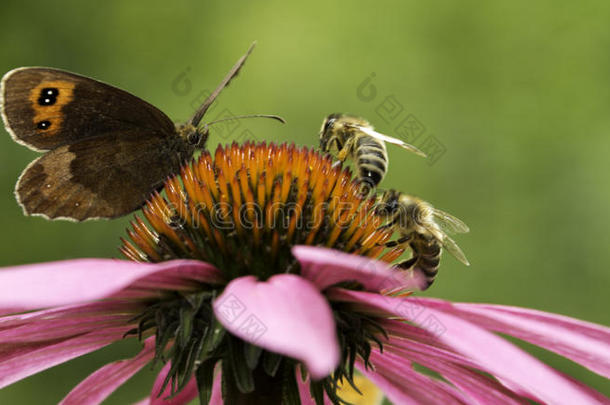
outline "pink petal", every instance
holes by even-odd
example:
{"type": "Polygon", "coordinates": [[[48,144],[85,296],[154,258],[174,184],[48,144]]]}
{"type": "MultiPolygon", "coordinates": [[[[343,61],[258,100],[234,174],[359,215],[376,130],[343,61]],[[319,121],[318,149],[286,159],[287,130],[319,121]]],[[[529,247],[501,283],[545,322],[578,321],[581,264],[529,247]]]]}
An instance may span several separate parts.
{"type": "Polygon", "coordinates": [[[124,314],[136,314],[140,312],[141,304],[128,301],[113,300],[111,301],[103,301],[84,304],[77,304],[13,315],[8,315],[0,317],[0,331],[18,327],[23,325],[50,320],[77,319],[91,319],[101,315],[124,314]]]}
{"type": "Polygon", "coordinates": [[[207,405],[223,405],[222,393],[221,380],[221,373],[219,368],[218,371],[215,375],[214,380],[212,392],[209,404],[207,405]]]}
{"type": "MultiPolygon", "coordinates": [[[[316,405],[315,400],[311,396],[309,389],[310,379],[309,375],[303,380],[301,372],[301,368],[297,366],[295,370],[295,375],[299,392],[299,396],[301,401],[301,405],[316,405]]],[[[323,395],[325,405],[333,405],[326,394],[325,392],[323,395]]]]}
{"type": "Polygon", "coordinates": [[[454,357],[435,348],[432,350],[422,350],[421,345],[414,350],[409,349],[413,346],[406,345],[399,347],[393,346],[391,343],[384,346],[384,355],[390,353],[421,365],[435,371],[471,397],[471,402],[493,405],[498,404],[530,404],[527,400],[516,395],[496,381],[482,374],[472,371],[469,367],[464,365],[459,356],[454,357]],[[457,363],[452,362],[455,358],[459,359],[457,363]]]}
{"type": "Polygon", "coordinates": [[[218,280],[221,274],[212,266],[203,262],[182,260],[165,262],[158,264],[149,264],[109,259],[80,259],[74,260],[4,268],[0,272],[0,308],[13,309],[18,308],[22,311],[41,308],[79,303],[105,298],[117,293],[138,280],[158,272],[181,273],[189,274],[198,271],[203,271],[210,274],[210,280],[218,280]]]}
{"type": "Polygon", "coordinates": [[[309,280],[317,286],[320,291],[332,285],[344,281],[356,281],[363,285],[366,290],[378,292],[383,290],[408,289],[422,290],[428,285],[421,273],[394,270],[384,262],[357,255],[344,253],[333,249],[309,246],[296,246],[292,248],[292,252],[301,265],[301,276],[309,280]]]}
{"type": "Polygon", "coordinates": [[[242,277],[229,282],[222,295],[214,302],[214,311],[220,323],[230,332],[246,341],[268,350],[295,358],[303,361],[314,378],[323,378],[335,369],[339,360],[339,349],[333,316],[330,306],[313,284],[301,277],[288,274],[272,276],[267,282],[259,282],[252,276],[242,277]]]}
{"type": "MultiPolygon", "coordinates": [[[[424,328],[436,331],[437,339],[478,363],[480,369],[512,384],[542,402],[562,404],[584,404],[597,403],[596,397],[551,368],[505,340],[471,323],[432,308],[426,306],[424,315],[414,321],[424,328]]],[[[328,295],[339,300],[357,302],[375,310],[382,310],[397,316],[401,316],[400,308],[407,299],[390,297],[364,292],[350,291],[336,288],[328,295]]]]}
{"type": "Polygon", "coordinates": [[[386,331],[389,335],[390,339],[384,343],[384,350],[399,352],[404,349],[411,351],[446,362],[460,365],[464,367],[474,368],[478,367],[476,363],[460,354],[453,351],[448,347],[439,342],[434,335],[429,335],[427,340],[419,340],[419,336],[413,334],[413,328],[419,328],[403,322],[390,320],[379,323],[386,331]]]}
{"type": "Polygon", "coordinates": [[[126,313],[124,314],[102,314],[85,318],[46,319],[36,320],[24,325],[2,330],[0,330],[0,341],[2,344],[13,343],[38,342],[64,338],[82,334],[105,328],[118,327],[126,325],[136,315],[132,313],[126,313]]]}
{"type": "Polygon", "coordinates": [[[62,400],[60,404],[65,405],[76,405],[99,404],[124,383],[147,364],[151,361],[154,356],[155,342],[153,336],[145,341],[145,345],[141,352],[134,358],[113,362],[97,370],[78,385],[62,400]]]}
{"type": "Polygon", "coordinates": [[[410,362],[405,359],[390,353],[380,354],[376,351],[372,351],[370,359],[375,366],[375,371],[367,370],[360,360],[356,363],[358,370],[381,389],[389,400],[396,404],[415,405],[460,404],[464,403],[461,394],[452,387],[447,384],[416,372],[412,367],[410,362]]]}
{"type": "Polygon", "coordinates": [[[299,391],[300,401],[301,399],[301,405],[316,405],[315,401],[311,396],[309,390],[309,384],[310,380],[308,375],[304,382],[301,373],[300,367],[297,366],[295,372],[295,376],[297,383],[299,391]]]}
{"type": "Polygon", "coordinates": [[[67,339],[58,343],[56,342],[42,344],[10,345],[6,347],[0,344],[0,389],[24,378],[56,365],[96,350],[122,338],[125,333],[132,327],[130,325],[117,328],[107,329],[72,338],[67,339]]]}
{"type": "MultiPolygon", "coordinates": [[[[166,390],[159,396],[159,391],[171,367],[171,363],[167,363],[158,375],[154,383],[152,392],[150,397],[143,399],[134,405],[170,405],[187,404],[198,396],[198,391],[195,378],[191,379],[180,393],[171,399],[166,399],[170,394],[170,388],[166,386],[166,390]]],[[[214,378],[211,397],[208,405],[222,405],[221,376],[219,369],[214,378]]]]}
{"type": "MultiPolygon", "coordinates": [[[[393,320],[384,320],[380,324],[390,336],[390,340],[384,344],[384,352],[399,353],[403,356],[407,351],[420,354],[428,358],[437,360],[447,365],[453,365],[464,371],[471,369],[480,369],[479,365],[472,360],[458,353],[453,352],[448,346],[438,340],[436,336],[425,330],[417,327],[404,322],[393,320]]],[[[532,396],[516,385],[506,381],[502,381],[506,387],[510,387],[515,394],[511,393],[502,386],[494,381],[490,382],[483,379],[482,383],[490,383],[489,388],[484,390],[490,395],[513,395],[515,401],[521,401],[518,395],[532,396]],[[493,389],[499,392],[488,392],[493,389]]],[[[592,398],[600,398],[604,399],[603,395],[569,376],[554,370],[577,385],[592,398]]],[[[470,392],[464,381],[460,382],[457,377],[444,374],[447,379],[465,391],[470,392]]],[[[476,373],[472,373],[474,378],[482,375],[476,373]]],[[[484,399],[479,399],[480,403],[485,403],[484,399]]],[[[604,403],[602,399],[598,399],[598,403],[604,403]]],[[[498,402],[492,400],[492,404],[498,402]]],[[[505,400],[501,403],[510,401],[505,400]]]]}
{"type": "Polygon", "coordinates": [[[195,378],[191,378],[185,387],[178,394],[171,398],[167,398],[171,395],[171,383],[166,386],[164,391],[160,393],[161,388],[171,367],[171,362],[167,362],[160,372],[154,382],[150,398],[146,404],[153,405],[176,405],[187,404],[199,395],[195,378]]]}
{"type": "Polygon", "coordinates": [[[490,330],[510,335],[524,340],[559,354],[576,362],[605,377],[610,378],[610,328],[559,315],[529,309],[507,306],[461,303],[445,303],[438,305],[438,300],[430,300],[430,304],[445,312],[450,312],[490,330]]]}

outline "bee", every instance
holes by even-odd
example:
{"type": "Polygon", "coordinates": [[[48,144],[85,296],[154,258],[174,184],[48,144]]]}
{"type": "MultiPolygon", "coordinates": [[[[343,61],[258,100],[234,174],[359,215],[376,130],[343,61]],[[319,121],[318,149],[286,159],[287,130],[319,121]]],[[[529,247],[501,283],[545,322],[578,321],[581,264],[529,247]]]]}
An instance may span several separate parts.
{"type": "Polygon", "coordinates": [[[320,134],[320,147],[323,152],[332,152],[336,148],[338,160],[343,161],[348,157],[355,163],[358,174],[358,180],[365,185],[364,194],[377,187],[384,177],[387,171],[389,162],[386,149],[385,142],[394,144],[423,157],[427,156],[417,148],[398,139],[376,132],[371,124],[364,119],[348,115],[335,113],[324,119],[320,134]]]}
{"type": "Polygon", "coordinates": [[[427,282],[426,289],[432,284],[437,274],[440,260],[441,251],[443,247],[458,260],[468,266],[469,262],[454,240],[447,235],[447,233],[464,233],[469,232],[468,226],[460,220],[445,212],[435,208],[430,204],[418,198],[393,190],[388,190],[381,195],[375,209],[375,214],[383,217],[390,221],[382,227],[392,228],[400,235],[399,239],[386,243],[385,247],[393,247],[401,245],[408,245],[413,253],[411,258],[394,266],[403,270],[412,270],[423,273],[427,282]]]}

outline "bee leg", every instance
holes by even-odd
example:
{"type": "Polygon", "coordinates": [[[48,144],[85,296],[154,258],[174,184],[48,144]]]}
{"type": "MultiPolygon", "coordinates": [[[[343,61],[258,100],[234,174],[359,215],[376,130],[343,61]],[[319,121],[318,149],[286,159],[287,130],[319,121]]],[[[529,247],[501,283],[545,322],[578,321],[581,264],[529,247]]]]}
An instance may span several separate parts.
{"type": "Polygon", "coordinates": [[[403,244],[410,240],[411,236],[410,235],[406,235],[396,240],[387,242],[385,245],[385,247],[390,248],[403,244]]]}
{"type": "Polygon", "coordinates": [[[417,260],[417,257],[413,257],[409,259],[395,265],[393,267],[397,269],[405,270],[409,269],[414,265],[417,260]]]}
{"type": "Polygon", "coordinates": [[[358,191],[361,196],[366,197],[373,195],[375,192],[375,185],[372,184],[371,181],[365,178],[366,179],[358,179],[357,182],[359,190],[360,191],[358,191]]]}
{"type": "Polygon", "coordinates": [[[385,230],[394,227],[397,221],[394,219],[388,223],[377,228],[378,231],[385,230]]]}
{"type": "Polygon", "coordinates": [[[336,168],[336,167],[341,165],[342,163],[342,161],[338,160],[336,160],[331,166],[332,169],[336,168]]]}
{"type": "Polygon", "coordinates": [[[354,142],[353,138],[349,138],[343,146],[339,151],[337,155],[337,159],[343,161],[348,157],[348,155],[352,153],[352,149],[354,144],[354,142]]]}
{"type": "Polygon", "coordinates": [[[424,290],[428,289],[434,282],[437,273],[437,269],[426,269],[425,267],[419,266],[415,267],[415,265],[421,257],[415,256],[411,258],[395,265],[392,268],[405,271],[411,271],[415,274],[419,274],[425,279],[424,283],[421,288],[424,290]]]}

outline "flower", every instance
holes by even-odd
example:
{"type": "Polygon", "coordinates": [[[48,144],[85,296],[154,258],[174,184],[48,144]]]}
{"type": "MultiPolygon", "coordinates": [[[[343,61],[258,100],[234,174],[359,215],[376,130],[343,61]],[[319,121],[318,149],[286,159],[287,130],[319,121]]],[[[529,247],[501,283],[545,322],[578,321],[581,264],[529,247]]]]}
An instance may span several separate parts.
{"type": "Polygon", "coordinates": [[[388,265],[404,252],[400,247],[385,251],[384,243],[391,236],[373,213],[373,200],[362,197],[349,172],[333,165],[329,158],[307,149],[247,144],[217,150],[214,160],[207,153],[166,182],[167,200],[156,193],[142,211],[149,225],[136,217],[120,251],[135,261],[84,259],[2,269],[0,277],[0,387],[122,339],[139,338],[144,346],[136,356],[106,365],[82,381],[62,401],[66,404],[99,403],[150,362],[164,364],[144,404],[186,403],[199,395],[201,403],[300,403],[304,404],[341,403],[344,384],[358,386],[356,370],[373,382],[396,404],[457,403],[602,403],[609,401],[601,394],[542,363],[495,333],[510,335],[558,353],[606,377],[610,376],[610,329],[570,318],[516,307],[450,302],[410,295],[426,285],[422,274],[397,270],[388,265]]]}

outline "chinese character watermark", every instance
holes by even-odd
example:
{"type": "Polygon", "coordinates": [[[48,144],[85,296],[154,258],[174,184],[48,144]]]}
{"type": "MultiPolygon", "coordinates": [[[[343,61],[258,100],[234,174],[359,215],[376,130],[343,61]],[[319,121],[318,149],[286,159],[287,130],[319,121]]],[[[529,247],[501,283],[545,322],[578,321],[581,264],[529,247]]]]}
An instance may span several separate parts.
{"type": "Polygon", "coordinates": [[[389,94],[379,101],[377,87],[372,83],[377,74],[373,72],[367,76],[363,80],[356,88],[356,95],[360,101],[367,103],[374,101],[378,103],[375,107],[374,110],[378,117],[384,122],[393,126],[393,132],[402,140],[417,147],[425,153],[428,157],[427,161],[429,165],[433,165],[445,154],[447,150],[443,143],[435,136],[430,134],[426,134],[426,127],[418,120],[414,114],[406,110],[404,106],[397,98],[394,94],[389,94]]]}

